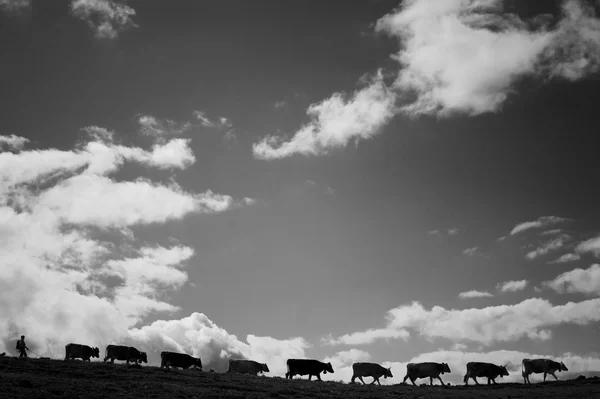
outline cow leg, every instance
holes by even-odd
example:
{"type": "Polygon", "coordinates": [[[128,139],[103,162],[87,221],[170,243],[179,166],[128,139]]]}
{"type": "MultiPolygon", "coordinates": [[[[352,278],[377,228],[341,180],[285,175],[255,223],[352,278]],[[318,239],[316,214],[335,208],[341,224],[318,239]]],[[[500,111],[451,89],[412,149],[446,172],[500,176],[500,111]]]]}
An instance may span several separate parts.
{"type": "Polygon", "coordinates": [[[544,372],[543,380],[545,383],[547,375],[547,374],[548,373],[544,372]]]}
{"type": "Polygon", "coordinates": [[[409,377],[408,373],[404,378],[403,381],[404,384],[409,377]]]}
{"type": "Polygon", "coordinates": [[[379,379],[380,378],[376,378],[376,380],[374,377],[374,380],[372,384],[374,384],[375,381],[377,381],[378,385],[381,385],[379,379]]]}
{"type": "Polygon", "coordinates": [[[316,376],[320,382],[321,380],[322,382],[321,376],[320,378],[320,374],[319,372],[316,376]]]}
{"type": "Polygon", "coordinates": [[[491,381],[491,380],[488,376],[488,380],[487,385],[490,385],[491,381]]]}
{"type": "Polygon", "coordinates": [[[476,385],[480,385],[477,380],[476,376],[472,376],[471,378],[473,379],[476,384],[476,385]]]}
{"type": "Polygon", "coordinates": [[[312,375],[313,374],[309,374],[308,380],[311,381],[312,375]]]}
{"type": "Polygon", "coordinates": [[[429,379],[430,377],[430,385],[433,385],[433,377],[430,376],[429,379]]]}
{"type": "Polygon", "coordinates": [[[438,378],[442,386],[444,386],[445,385],[442,380],[440,376],[436,377],[438,378]]]}
{"type": "Polygon", "coordinates": [[[498,383],[494,380],[496,379],[492,379],[490,380],[494,383],[492,384],[496,384],[498,383]]]}
{"type": "Polygon", "coordinates": [[[415,381],[414,383],[415,379],[411,378],[411,381],[414,386],[416,386],[415,381]]]}
{"type": "Polygon", "coordinates": [[[557,382],[558,380],[558,379],[555,374],[556,373],[548,373],[550,374],[554,377],[557,382]]]}
{"type": "Polygon", "coordinates": [[[362,376],[358,376],[358,379],[364,384],[362,385],[366,385],[366,382],[365,384],[364,380],[362,376]]]}

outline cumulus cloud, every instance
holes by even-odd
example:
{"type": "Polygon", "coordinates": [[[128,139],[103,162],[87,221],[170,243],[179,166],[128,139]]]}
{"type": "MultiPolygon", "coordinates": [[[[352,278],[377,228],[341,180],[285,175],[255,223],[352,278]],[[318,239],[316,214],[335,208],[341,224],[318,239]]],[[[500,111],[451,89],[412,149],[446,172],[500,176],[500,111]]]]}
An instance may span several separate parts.
{"type": "Polygon", "coordinates": [[[296,132],[288,141],[275,136],[266,136],[253,146],[253,153],[256,159],[270,160],[288,157],[295,154],[307,156],[321,155],[329,153],[332,149],[345,147],[351,141],[365,140],[371,138],[393,117],[396,112],[394,104],[396,95],[388,89],[383,80],[383,76],[380,71],[366,86],[356,91],[349,97],[341,93],[336,93],[321,102],[310,105],[307,111],[310,121],[296,132]]]}
{"type": "Polygon", "coordinates": [[[481,256],[482,254],[478,247],[473,247],[469,248],[465,248],[467,249],[463,250],[463,254],[467,255],[468,256],[481,256]]]}
{"type": "Polygon", "coordinates": [[[595,296],[600,294],[600,264],[595,264],[586,269],[578,268],[562,273],[553,280],[544,282],[543,285],[552,289],[559,293],[581,293],[586,295],[595,296]]]}
{"type": "Polygon", "coordinates": [[[205,370],[213,369],[219,372],[227,371],[229,358],[244,359],[251,359],[269,365],[270,375],[281,375],[286,373],[286,358],[305,358],[305,350],[311,346],[302,337],[296,337],[280,340],[270,337],[247,335],[245,342],[218,326],[205,315],[201,313],[194,313],[189,316],[178,320],[159,320],[143,327],[131,329],[129,333],[129,338],[132,342],[141,347],[147,348],[149,355],[149,363],[158,364],[160,360],[160,351],[167,350],[185,353],[201,358],[205,370]]]}
{"type": "Polygon", "coordinates": [[[31,4],[31,0],[0,0],[0,11],[13,12],[19,12],[23,10],[24,9],[29,8],[31,4]]]}
{"type": "Polygon", "coordinates": [[[511,93],[515,92],[515,84],[524,76],[562,77],[571,80],[579,79],[598,70],[600,63],[600,25],[593,8],[578,0],[565,0],[556,27],[552,28],[541,19],[526,21],[516,15],[504,13],[502,0],[436,0],[430,1],[410,0],[403,2],[396,10],[377,21],[376,30],[397,37],[400,41],[400,50],[394,57],[402,66],[393,87],[397,91],[413,93],[414,99],[402,107],[403,111],[411,115],[434,114],[445,116],[457,113],[473,115],[498,111],[511,93]]]}
{"type": "Polygon", "coordinates": [[[111,136],[104,128],[90,127],[85,129],[91,141],[80,143],[72,150],[41,149],[16,152],[0,152],[0,251],[3,255],[0,276],[0,351],[12,351],[14,347],[5,345],[22,333],[31,337],[30,347],[39,354],[56,357],[63,355],[65,342],[80,342],[98,346],[129,336],[131,328],[137,325],[151,312],[171,312],[179,308],[169,303],[168,293],[179,288],[188,281],[185,267],[195,253],[192,248],[180,245],[169,246],[148,244],[138,247],[131,228],[142,225],[154,225],[180,219],[194,213],[220,212],[248,202],[234,200],[229,196],[207,190],[203,193],[192,193],[184,190],[175,183],[163,184],[147,179],[116,181],[111,175],[122,170],[126,162],[135,162],[147,168],[184,169],[193,163],[194,158],[186,140],[177,139],[145,149],[113,144],[111,136]]]}
{"type": "Polygon", "coordinates": [[[566,0],[562,2],[561,13],[554,18],[539,16],[527,21],[514,14],[504,13],[502,0],[406,0],[398,8],[376,21],[375,30],[398,38],[400,50],[393,57],[399,64],[398,76],[391,85],[384,83],[381,70],[366,87],[358,90],[349,98],[337,93],[319,103],[312,104],[307,111],[310,120],[289,139],[268,135],[253,145],[254,156],[259,159],[268,160],[283,158],[297,154],[311,156],[329,154],[332,149],[345,147],[349,142],[371,138],[399,112],[412,116],[427,115],[449,116],[455,114],[475,115],[499,111],[509,96],[517,91],[515,87],[524,76],[544,79],[559,78],[576,81],[600,70],[600,21],[596,16],[594,7],[579,0],[566,0]]]}
{"type": "Polygon", "coordinates": [[[482,308],[456,309],[449,309],[439,306],[434,306],[429,310],[416,302],[389,310],[386,316],[387,322],[385,327],[346,334],[339,337],[324,337],[323,342],[332,345],[340,344],[351,345],[368,344],[384,338],[400,338],[408,341],[412,331],[427,339],[444,338],[459,342],[477,342],[486,346],[498,342],[515,341],[524,338],[539,340],[547,340],[552,337],[550,328],[564,324],[586,325],[600,321],[600,297],[575,303],[571,301],[563,305],[552,305],[549,301],[538,298],[532,298],[513,305],[501,305],[482,308]]]}
{"type": "Polygon", "coordinates": [[[568,253],[560,256],[560,257],[553,261],[552,261],[548,263],[555,264],[572,262],[580,260],[580,255],[578,254],[568,253]]]}
{"type": "Polygon", "coordinates": [[[74,17],[78,18],[86,22],[94,31],[97,38],[113,39],[118,37],[119,33],[129,27],[135,27],[137,26],[132,19],[136,14],[134,9],[124,4],[111,0],[72,0],[71,5],[71,11],[74,17]]]}
{"type": "Polygon", "coordinates": [[[558,237],[547,241],[542,244],[534,250],[527,253],[526,256],[527,259],[532,260],[556,250],[562,248],[567,242],[570,238],[570,235],[563,234],[558,237]]]}
{"type": "Polygon", "coordinates": [[[29,139],[11,134],[10,136],[0,135],[0,151],[4,147],[10,149],[19,150],[23,148],[25,144],[29,142],[29,139]]]}
{"type": "Polygon", "coordinates": [[[597,257],[600,257],[600,236],[592,238],[582,242],[575,247],[576,252],[581,254],[590,253],[597,257]]]}
{"type": "Polygon", "coordinates": [[[474,290],[473,290],[468,291],[459,293],[459,298],[464,299],[476,298],[493,297],[492,293],[487,292],[474,290]]]}
{"type": "Polygon", "coordinates": [[[567,222],[571,220],[571,219],[564,218],[555,216],[543,216],[534,221],[530,221],[524,222],[518,224],[511,230],[510,235],[514,235],[520,233],[533,229],[546,228],[558,224],[567,222]]]}
{"type": "Polygon", "coordinates": [[[501,283],[497,284],[497,289],[501,292],[515,292],[524,290],[527,286],[529,281],[525,280],[517,280],[515,281],[508,281],[501,283]]]}

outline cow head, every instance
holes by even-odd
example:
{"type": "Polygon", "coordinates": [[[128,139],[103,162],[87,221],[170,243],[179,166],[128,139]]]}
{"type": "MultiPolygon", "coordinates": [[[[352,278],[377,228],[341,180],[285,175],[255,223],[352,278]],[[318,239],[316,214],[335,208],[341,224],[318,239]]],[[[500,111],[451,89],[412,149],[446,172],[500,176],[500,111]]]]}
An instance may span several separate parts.
{"type": "Polygon", "coordinates": [[[195,361],[195,366],[201,370],[202,370],[202,363],[200,358],[196,358],[195,361]]]}
{"type": "Polygon", "coordinates": [[[442,369],[441,373],[450,373],[451,371],[448,364],[446,363],[442,363],[442,369]]]}
{"type": "Polygon", "coordinates": [[[261,371],[264,372],[270,372],[270,371],[266,363],[262,364],[261,365],[261,371]]]}
{"type": "Polygon", "coordinates": [[[91,356],[95,358],[99,358],[99,348],[95,347],[93,348],[92,349],[91,356]]]}
{"type": "Polygon", "coordinates": [[[334,373],[334,371],[330,362],[325,365],[324,374],[328,373],[326,372],[334,373]]]}
{"type": "Polygon", "coordinates": [[[509,376],[509,374],[507,370],[506,365],[502,366],[500,366],[500,372],[499,376],[501,377],[505,376],[509,376]]]}
{"type": "Polygon", "coordinates": [[[140,352],[140,356],[139,358],[142,362],[147,363],[148,363],[147,359],[147,355],[146,352],[140,352]]]}
{"type": "Polygon", "coordinates": [[[560,362],[559,369],[559,371],[568,371],[568,369],[564,364],[563,362],[560,362]]]}
{"type": "Polygon", "coordinates": [[[384,378],[388,379],[386,378],[390,377],[388,378],[393,378],[393,376],[391,372],[391,368],[388,368],[384,370],[384,378]]]}

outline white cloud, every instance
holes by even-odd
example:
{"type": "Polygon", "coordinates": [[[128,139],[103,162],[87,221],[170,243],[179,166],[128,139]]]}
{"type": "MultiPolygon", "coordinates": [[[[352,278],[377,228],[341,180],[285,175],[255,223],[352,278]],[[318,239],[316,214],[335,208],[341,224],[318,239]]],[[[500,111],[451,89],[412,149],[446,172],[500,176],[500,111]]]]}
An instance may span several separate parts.
{"type": "Polygon", "coordinates": [[[449,234],[447,235],[453,236],[458,234],[459,233],[459,229],[457,228],[450,228],[452,229],[448,229],[447,233],[449,234]]]}
{"type": "Polygon", "coordinates": [[[129,27],[136,27],[135,23],[132,21],[132,17],[136,14],[134,9],[124,4],[111,0],[71,0],[71,11],[74,16],[86,22],[94,31],[97,38],[115,39],[120,32],[129,27]]]}
{"type": "Polygon", "coordinates": [[[459,342],[477,342],[487,346],[497,342],[515,341],[524,338],[539,340],[547,340],[551,338],[550,328],[564,324],[586,325],[600,320],[600,298],[592,299],[576,303],[570,302],[563,305],[552,305],[549,301],[538,298],[532,298],[513,305],[501,305],[482,308],[458,309],[446,309],[440,306],[434,306],[429,311],[416,301],[390,310],[386,314],[387,323],[385,327],[347,334],[337,337],[324,337],[323,342],[333,345],[338,344],[353,345],[368,344],[383,338],[399,338],[408,340],[412,331],[428,339],[444,338],[459,342]]]}
{"type": "Polygon", "coordinates": [[[529,221],[521,223],[517,225],[511,230],[510,235],[514,235],[531,229],[535,229],[544,228],[558,224],[567,222],[571,220],[571,219],[564,218],[555,216],[543,216],[534,221],[529,221]]]}
{"type": "Polygon", "coordinates": [[[429,236],[430,235],[438,235],[440,234],[440,230],[434,229],[435,230],[430,230],[427,232],[429,236]]]}
{"type": "Polygon", "coordinates": [[[600,236],[593,238],[582,242],[575,247],[576,252],[581,254],[588,253],[593,253],[596,257],[600,257],[600,236]]]}
{"type": "Polygon", "coordinates": [[[493,297],[492,293],[474,290],[471,290],[469,291],[459,293],[459,298],[463,299],[476,298],[493,297]]]}
{"type": "Polygon", "coordinates": [[[572,262],[580,260],[580,255],[578,254],[567,253],[562,255],[554,261],[548,263],[554,264],[572,262]]]}
{"type": "Polygon", "coordinates": [[[497,289],[501,292],[515,292],[524,290],[527,286],[529,281],[525,280],[517,280],[515,281],[508,281],[501,283],[497,285],[497,289]]]}
{"type": "Polygon", "coordinates": [[[149,353],[149,362],[155,364],[159,362],[160,351],[169,350],[186,353],[201,358],[205,370],[212,369],[222,372],[227,371],[228,358],[246,358],[267,364],[271,372],[266,375],[281,375],[286,373],[286,358],[301,358],[306,356],[304,350],[310,346],[303,338],[297,337],[281,340],[270,337],[262,337],[249,334],[245,342],[218,326],[205,315],[201,313],[194,313],[189,316],[178,320],[158,320],[149,325],[131,330],[129,334],[131,340],[140,346],[147,349],[149,353]]]}
{"type": "Polygon", "coordinates": [[[277,109],[286,107],[287,106],[287,102],[282,100],[283,101],[277,101],[274,103],[274,107],[277,109]]]}
{"type": "Polygon", "coordinates": [[[480,252],[478,247],[473,247],[463,250],[463,254],[467,255],[468,256],[476,256],[481,255],[481,252],[480,252]]]}
{"type": "Polygon", "coordinates": [[[256,158],[266,160],[283,158],[296,154],[310,156],[326,154],[332,149],[345,147],[350,141],[371,138],[396,114],[394,103],[397,96],[388,89],[383,81],[382,73],[378,73],[367,86],[357,91],[349,98],[340,93],[335,93],[329,98],[319,103],[313,104],[306,110],[311,121],[299,129],[292,138],[286,141],[274,136],[266,136],[260,142],[253,144],[253,153],[256,158]]]}
{"type": "Polygon", "coordinates": [[[563,234],[558,237],[547,241],[534,250],[527,253],[526,256],[527,259],[532,260],[544,255],[548,254],[549,252],[557,250],[563,247],[571,237],[565,234],[563,234]]]}
{"type": "Polygon", "coordinates": [[[140,126],[140,132],[146,135],[157,137],[181,135],[191,127],[190,122],[179,123],[169,119],[165,120],[160,120],[153,116],[149,115],[142,115],[138,117],[138,123],[140,126]]]}
{"type": "Polygon", "coordinates": [[[194,161],[186,140],[172,140],[162,145],[155,145],[149,151],[136,147],[114,145],[102,128],[92,127],[86,130],[92,141],[82,143],[72,150],[47,149],[0,153],[0,251],[2,255],[0,280],[0,350],[12,351],[13,346],[6,346],[17,334],[24,333],[31,337],[30,347],[41,355],[61,356],[66,341],[81,342],[99,346],[129,335],[129,329],[136,325],[150,312],[170,312],[178,309],[167,300],[169,291],[179,288],[188,280],[184,267],[193,255],[193,248],[178,245],[169,247],[147,244],[138,249],[131,227],[180,219],[192,213],[219,212],[247,203],[249,199],[235,201],[229,196],[214,193],[208,190],[203,193],[188,193],[173,182],[166,185],[149,180],[117,181],[107,175],[121,170],[126,161],[137,162],[145,167],[166,169],[185,168],[194,161]]]}
{"type": "Polygon", "coordinates": [[[4,145],[10,149],[14,149],[19,150],[23,148],[25,144],[29,142],[30,140],[26,138],[17,136],[13,134],[9,136],[0,135],[0,151],[4,145]]]}
{"type": "Polygon", "coordinates": [[[206,114],[206,112],[197,110],[194,111],[194,115],[200,122],[204,127],[216,128],[225,129],[231,128],[233,125],[229,119],[224,117],[220,117],[214,120],[210,119],[206,114]]]}
{"type": "Polygon", "coordinates": [[[523,77],[540,75],[562,77],[572,80],[581,78],[597,70],[600,63],[600,26],[592,8],[577,0],[563,1],[563,14],[555,29],[550,29],[547,25],[525,21],[513,14],[502,14],[502,0],[433,0],[429,1],[407,0],[399,8],[377,21],[376,30],[398,37],[402,46],[395,58],[402,66],[394,86],[397,91],[413,93],[417,98],[402,109],[411,115],[434,114],[445,116],[456,113],[475,115],[499,110],[506,99],[514,90],[515,83],[523,77]]]}
{"type": "Polygon", "coordinates": [[[551,281],[544,282],[543,285],[553,289],[559,293],[580,293],[593,296],[600,295],[600,264],[595,264],[586,269],[576,268],[570,271],[564,272],[551,281]]]}
{"type": "Polygon", "coordinates": [[[30,7],[31,1],[32,0],[0,0],[0,11],[15,12],[19,12],[24,9],[30,7]]]}
{"type": "Polygon", "coordinates": [[[541,233],[539,234],[543,236],[544,236],[560,234],[563,231],[560,229],[552,229],[550,230],[545,231],[541,233]]]}

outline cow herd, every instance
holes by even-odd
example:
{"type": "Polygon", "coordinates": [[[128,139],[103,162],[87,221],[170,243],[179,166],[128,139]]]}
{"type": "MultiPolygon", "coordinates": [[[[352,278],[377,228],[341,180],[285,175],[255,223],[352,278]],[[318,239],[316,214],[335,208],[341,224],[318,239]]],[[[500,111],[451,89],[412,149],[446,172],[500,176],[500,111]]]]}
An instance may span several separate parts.
{"type": "MultiPolygon", "coordinates": [[[[291,379],[296,375],[304,376],[308,375],[308,381],[314,376],[321,382],[320,374],[335,373],[331,364],[312,359],[287,359],[287,366],[286,379],[291,379]]],[[[443,385],[441,374],[452,372],[447,363],[424,362],[407,364],[403,384],[409,379],[414,386],[416,379],[429,378],[431,386],[435,378],[443,385]]],[[[466,366],[466,373],[463,380],[467,386],[471,378],[479,386],[478,378],[487,378],[487,384],[496,383],[496,378],[510,375],[505,367],[483,362],[469,362],[466,366]]],[[[544,382],[548,374],[559,380],[554,373],[568,370],[564,363],[546,359],[522,359],[522,376],[525,383],[530,383],[529,375],[543,373],[544,382]]],[[[118,360],[136,364],[147,363],[147,354],[133,347],[117,345],[107,345],[105,353],[104,362],[118,360]]],[[[372,385],[376,382],[380,385],[380,377],[393,378],[391,368],[387,368],[375,363],[358,362],[352,365],[353,375],[350,383],[354,383],[357,378],[365,385],[364,377],[373,377],[372,385]]],[[[191,367],[202,370],[202,360],[186,354],[164,351],[161,354],[161,363],[160,367],[168,370],[172,367],[187,369],[191,367]]],[[[256,375],[270,371],[267,364],[249,360],[238,360],[230,359],[228,373],[235,373],[256,375]]],[[[91,357],[100,358],[99,348],[94,348],[84,345],[71,343],[65,346],[65,360],[78,358],[89,362],[91,357]]]]}

